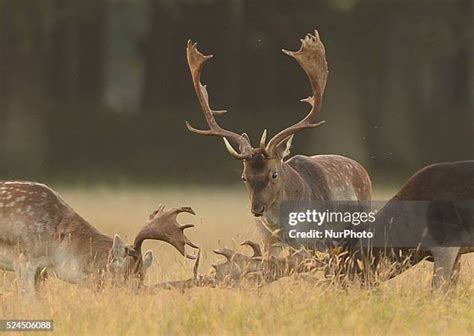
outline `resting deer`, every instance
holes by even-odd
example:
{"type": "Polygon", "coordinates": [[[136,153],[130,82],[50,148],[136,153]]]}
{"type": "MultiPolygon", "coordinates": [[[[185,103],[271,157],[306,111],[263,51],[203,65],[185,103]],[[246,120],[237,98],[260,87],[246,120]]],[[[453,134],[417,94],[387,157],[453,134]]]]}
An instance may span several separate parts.
{"type": "Polygon", "coordinates": [[[302,249],[297,251],[289,249],[289,255],[282,257],[278,257],[263,253],[259,243],[248,240],[240,244],[250,246],[253,252],[252,256],[245,255],[226,248],[213,250],[215,254],[221,255],[226,258],[225,262],[212,265],[214,269],[214,279],[217,284],[229,284],[233,286],[237,285],[241,280],[245,279],[262,283],[269,283],[288,276],[322,268],[323,264],[317,259],[311,251],[302,249]]]}
{"type": "Polygon", "coordinates": [[[225,129],[217,123],[215,116],[227,111],[215,111],[210,108],[207,87],[201,84],[201,75],[204,63],[213,56],[206,56],[198,51],[197,44],[189,41],[187,47],[187,58],[196,94],[209,129],[205,130],[198,130],[186,122],[187,127],[190,131],[201,135],[222,137],[229,153],[235,158],[243,161],[242,179],[246,184],[251,204],[251,211],[257,219],[257,226],[263,240],[266,251],[273,243],[272,232],[280,228],[279,211],[280,206],[284,201],[337,200],[353,200],[365,203],[371,200],[371,181],[365,169],[357,161],[338,155],[296,156],[284,161],[289,156],[293,135],[304,130],[320,126],[324,122],[315,122],[315,118],[321,107],[328,71],[324,47],[316,30],[314,35],[308,34],[302,41],[301,49],[296,52],[283,50],[284,53],[296,59],[308,77],[312,88],[312,96],[301,101],[311,104],[311,110],[301,121],[281,131],[266,143],[267,131],[263,133],[258,147],[252,147],[249,137],[245,133],[241,135],[225,129]],[[238,150],[234,149],[233,144],[237,146],[238,150]]]}
{"type": "Polygon", "coordinates": [[[183,290],[196,287],[236,287],[244,280],[260,284],[272,282],[284,277],[299,273],[320,269],[324,264],[319,260],[315,258],[312,252],[307,250],[293,251],[286,257],[279,257],[264,255],[259,244],[252,241],[248,240],[241,243],[242,246],[246,245],[252,248],[253,255],[249,256],[226,248],[217,249],[213,251],[216,254],[225,257],[225,261],[212,265],[213,270],[209,273],[204,275],[199,275],[198,272],[200,257],[200,253],[198,253],[193,269],[193,277],[186,280],[165,282],[157,284],[151,287],[153,289],[174,289],[183,290]]]}
{"type": "Polygon", "coordinates": [[[184,234],[183,230],[194,226],[189,224],[179,226],[176,219],[178,214],[184,212],[194,214],[193,210],[189,207],[174,208],[166,210],[162,205],[151,215],[149,221],[136,236],[133,245],[126,245],[118,234],[113,238],[101,233],[79,215],[53,190],[42,184],[27,182],[0,182],[0,268],[15,272],[21,291],[29,293],[34,292],[38,286],[43,270],[67,282],[78,283],[90,280],[101,282],[106,274],[110,274],[115,282],[121,282],[132,279],[137,280],[140,286],[143,282],[146,271],[154,258],[151,250],[142,255],[142,244],[146,239],[160,240],[173,245],[180,253],[189,258],[194,258],[185,252],[185,245],[197,248],[184,234]]]}

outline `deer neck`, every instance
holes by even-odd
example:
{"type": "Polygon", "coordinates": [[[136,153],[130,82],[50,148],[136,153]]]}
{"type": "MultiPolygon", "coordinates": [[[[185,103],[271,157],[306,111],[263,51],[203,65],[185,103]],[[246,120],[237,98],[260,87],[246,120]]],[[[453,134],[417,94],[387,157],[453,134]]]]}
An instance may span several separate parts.
{"type": "Polygon", "coordinates": [[[113,242],[112,238],[108,236],[102,234],[99,236],[95,236],[91,242],[91,248],[88,254],[93,266],[93,270],[105,271],[107,264],[110,252],[112,248],[113,242]]]}
{"type": "Polygon", "coordinates": [[[300,174],[291,166],[285,162],[282,163],[281,172],[282,184],[279,197],[280,202],[291,201],[306,201],[311,199],[312,194],[311,189],[300,174]]]}
{"type": "Polygon", "coordinates": [[[113,242],[112,238],[102,233],[79,216],[74,216],[68,223],[64,223],[59,235],[61,240],[56,253],[57,269],[56,271],[63,274],[67,277],[71,274],[71,279],[66,280],[77,283],[76,279],[87,276],[91,273],[104,272],[106,269],[109,253],[112,247],[113,242]]]}

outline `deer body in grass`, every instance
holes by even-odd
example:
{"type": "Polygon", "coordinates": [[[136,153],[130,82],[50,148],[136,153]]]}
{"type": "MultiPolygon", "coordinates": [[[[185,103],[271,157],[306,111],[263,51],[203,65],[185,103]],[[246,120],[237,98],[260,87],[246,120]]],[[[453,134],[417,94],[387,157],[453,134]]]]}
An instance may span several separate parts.
{"type": "Polygon", "coordinates": [[[447,289],[456,282],[459,276],[462,255],[474,252],[474,161],[458,161],[430,165],[415,173],[389,201],[377,213],[374,221],[359,226],[356,230],[373,232],[373,238],[366,240],[354,238],[345,238],[337,244],[343,248],[335,255],[332,250],[323,262],[326,275],[336,277],[342,276],[351,279],[358,277],[368,285],[376,281],[394,278],[422,261],[433,262],[432,286],[436,289],[447,289]]]}
{"type": "Polygon", "coordinates": [[[358,247],[354,242],[347,241],[347,246],[357,246],[349,252],[349,256],[354,255],[364,261],[363,273],[376,272],[383,261],[393,265],[385,275],[386,280],[394,277],[423,260],[433,262],[433,271],[432,284],[434,288],[447,288],[450,284],[455,283],[459,275],[461,255],[474,252],[474,161],[459,161],[435,164],[425,167],[412,176],[397,193],[378,213],[375,221],[364,229],[372,231],[379,242],[383,242],[383,245],[358,247]],[[400,202],[423,203],[422,213],[412,207],[401,209],[400,202]],[[400,237],[414,242],[413,246],[400,246],[400,237]]]}
{"type": "Polygon", "coordinates": [[[271,233],[280,228],[279,217],[280,206],[284,201],[341,200],[351,200],[365,203],[371,200],[371,181],[365,169],[357,161],[338,155],[295,156],[289,159],[290,149],[294,134],[320,125],[324,122],[315,122],[315,118],[321,107],[328,73],[324,47],[316,30],[315,35],[309,34],[302,40],[301,49],[296,52],[282,51],[296,59],[308,77],[312,88],[312,95],[303,101],[311,104],[311,110],[304,119],[280,132],[266,143],[266,129],[263,133],[258,147],[252,147],[249,137],[245,133],[241,135],[225,129],[218,124],[214,116],[226,111],[215,111],[210,108],[207,87],[201,84],[201,75],[204,63],[213,56],[206,56],[199,52],[196,43],[188,42],[187,51],[187,58],[196,94],[209,129],[199,130],[186,123],[189,130],[200,135],[223,137],[226,148],[233,157],[243,162],[242,178],[247,187],[251,205],[251,212],[256,217],[257,227],[262,237],[266,251],[276,240],[271,233]]]}
{"type": "Polygon", "coordinates": [[[15,272],[20,289],[24,292],[33,292],[37,289],[43,270],[65,281],[73,283],[79,283],[90,280],[99,281],[109,273],[115,282],[122,282],[126,280],[135,279],[139,285],[143,283],[146,270],[151,264],[153,259],[152,250],[142,254],[142,242],[147,239],[161,240],[170,243],[182,254],[193,258],[185,252],[185,244],[196,247],[184,234],[183,230],[193,225],[178,225],[176,218],[179,213],[184,212],[195,214],[191,208],[185,207],[166,210],[161,206],[150,217],[149,221],[136,236],[132,245],[126,245],[119,235],[111,237],[100,232],[79,215],[63,200],[59,194],[43,184],[27,182],[0,181],[0,269],[15,272]]]}
{"type": "Polygon", "coordinates": [[[225,257],[224,261],[212,265],[212,271],[201,276],[198,272],[200,257],[200,253],[197,254],[193,270],[193,277],[186,280],[165,282],[154,285],[151,289],[176,289],[183,290],[196,287],[235,287],[240,285],[242,281],[252,284],[263,284],[272,282],[284,277],[304,272],[308,272],[320,269],[323,265],[320,260],[316,259],[312,251],[302,249],[298,251],[290,250],[288,255],[283,257],[272,256],[263,254],[262,250],[259,244],[250,240],[247,240],[240,244],[251,247],[253,251],[253,255],[248,255],[237,252],[227,248],[215,249],[213,252],[217,255],[225,257]]]}

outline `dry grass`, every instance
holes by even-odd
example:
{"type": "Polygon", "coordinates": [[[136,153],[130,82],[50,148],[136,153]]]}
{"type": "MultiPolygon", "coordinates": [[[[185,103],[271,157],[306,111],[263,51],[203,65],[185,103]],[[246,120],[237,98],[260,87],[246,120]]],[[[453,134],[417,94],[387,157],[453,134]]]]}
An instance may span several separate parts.
{"type": "MultiPolygon", "coordinates": [[[[288,334],[292,333],[325,334],[474,334],[474,281],[474,259],[468,256],[464,261],[459,285],[455,293],[449,297],[434,296],[430,291],[431,264],[423,264],[384,284],[374,291],[352,288],[344,290],[336,286],[316,285],[287,278],[259,289],[234,290],[199,288],[182,293],[178,291],[163,291],[155,293],[135,292],[130,289],[111,289],[98,293],[86,288],[61,282],[54,279],[47,282],[42,289],[39,300],[32,302],[22,300],[17,294],[12,275],[5,273],[1,281],[0,318],[31,319],[35,318],[54,319],[56,332],[62,334],[215,334],[288,334]]],[[[169,206],[192,205],[199,217],[182,215],[182,222],[196,223],[196,228],[188,231],[189,236],[203,248],[203,260],[200,273],[207,272],[210,264],[219,259],[209,251],[219,246],[237,246],[240,241],[257,236],[247,206],[246,195],[243,188],[232,190],[195,189],[191,190],[87,189],[60,189],[65,199],[88,220],[108,234],[119,233],[131,240],[151,211],[161,202],[169,206]]],[[[158,242],[147,242],[147,247],[154,249],[156,261],[148,275],[147,283],[169,280],[185,279],[191,275],[192,262],[183,260],[175,250],[158,242]]],[[[382,199],[384,195],[379,192],[376,199],[382,199]]]]}

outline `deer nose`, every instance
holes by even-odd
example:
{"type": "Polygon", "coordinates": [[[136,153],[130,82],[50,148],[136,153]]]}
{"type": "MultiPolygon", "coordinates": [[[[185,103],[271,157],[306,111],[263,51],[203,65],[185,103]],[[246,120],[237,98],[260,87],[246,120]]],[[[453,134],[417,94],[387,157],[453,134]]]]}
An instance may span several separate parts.
{"type": "Polygon", "coordinates": [[[263,214],[265,210],[265,206],[263,205],[259,207],[253,207],[251,211],[252,213],[255,217],[259,217],[263,216],[263,214]]]}

